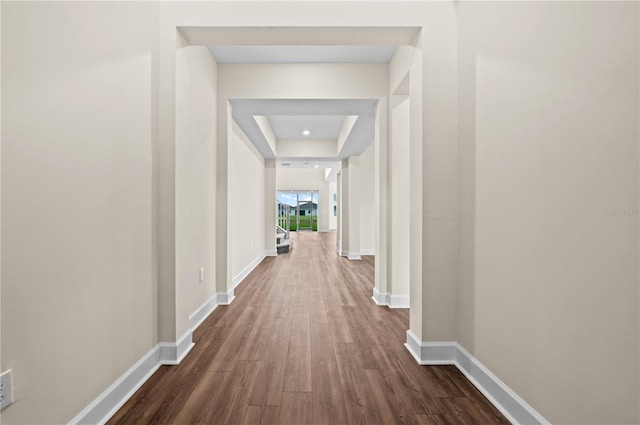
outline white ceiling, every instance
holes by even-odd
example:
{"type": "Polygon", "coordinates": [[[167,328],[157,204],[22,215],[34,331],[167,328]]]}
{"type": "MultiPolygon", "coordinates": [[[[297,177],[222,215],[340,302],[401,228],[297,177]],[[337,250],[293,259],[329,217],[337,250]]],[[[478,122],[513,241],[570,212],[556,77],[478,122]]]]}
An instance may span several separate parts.
{"type": "MultiPolygon", "coordinates": [[[[276,157],[265,137],[253,116],[257,115],[268,116],[270,121],[273,117],[283,116],[288,117],[298,117],[295,121],[302,121],[310,117],[330,117],[334,119],[340,116],[342,121],[346,115],[356,115],[358,118],[351,131],[342,149],[336,157],[326,158],[295,158],[295,160],[302,160],[317,161],[328,160],[335,161],[353,155],[359,155],[368,147],[375,137],[375,114],[377,101],[372,99],[302,99],[298,100],[284,99],[231,99],[232,113],[233,118],[265,158],[272,159],[276,157]]],[[[281,131],[301,132],[297,127],[289,129],[284,129],[281,131]]],[[[314,137],[310,134],[310,138],[318,139],[320,137],[314,137]]],[[[305,136],[295,138],[300,140],[305,136]]]]}
{"type": "Polygon", "coordinates": [[[344,116],[322,115],[289,115],[285,116],[279,115],[271,115],[267,117],[275,137],[279,140],[329,139],[337,139],[344,123],[344,116]],[[303,130],[309,130],[309,135],[303,135],[303,130]]]}
{"type": "Polygon", "coordinates": [[[283,63],[389,63],[396,51],[397,46],[300,46],[209,46],[210,51],[218,63],[227,64],[283,63]]]}

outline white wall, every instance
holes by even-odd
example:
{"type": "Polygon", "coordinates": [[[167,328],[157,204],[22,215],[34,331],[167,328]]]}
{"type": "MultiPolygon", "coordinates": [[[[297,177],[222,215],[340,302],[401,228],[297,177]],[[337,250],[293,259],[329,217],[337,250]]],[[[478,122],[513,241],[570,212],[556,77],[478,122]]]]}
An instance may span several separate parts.
{"type": "Polygon", "coordinates": [[[409,236],[411,231],[409,220],[409,207],[411,198],[409,172],[409,100],[408,98],[392,109],[390,152],[390,174],[392,178],[390,184],[390,238],[391,242],[390,269],[390,279],[388,285],[388,292],[394,295],[409,295],[409,269],[410,265],[409,236]]]}
{"type": "Polygon", "coordinates": [[[336,196],[336,204],[337,202],[337,177],[336,180],[332,182],[329,182],[329,198],[328,202],[329,202],[328,206],[329,212],[329,230],[337,230],[337,210],[334,216],[333,207],[334,203],[333,198],[334,200],[334,193],[336,196]]]}
{"type": "Polygon", "coordinates": [[[375,217],[376,209],[374,192],[375,176],[374,160],[375,148],[374,143],[371,143],[367,149],[360,155],[360,177],[359,181],[360,191],[358,195],[360,202],[359,221],[360,219],[360,252],[364,255],[375,255],[375,217]]]}
{"type": "Polygon", "coordinates": [[[324,180],[324,168],[276,168],[276,184],[277,190],[316,190],[319,192],[318,197],[318,231],[324,231],[329,229],[329,210],[332,215],[332,204],[328,204],[329,198],[329,183],[324,180]]]}
{"type": "Polygon", "coordinates": [[[336,140],[310,139],[312,140],[278,140],[276,144],[277,148],[276,156],[281,157],[324,157],[331,158],[337,156],[337,144],[336,140]]]}
{"type": "Polygon", "coordinates": [[[341,244],[342,250],[342,255],[346,255],[350,259],[360,259],[360,200],[360,156],[351,156],[346,159],[342,160],[341,173],[342,192],[343,194],[342,198],[343,204],[341,209],[342,219],[341,223],[343,227],[341,244]]]}
{"type": "Polygon", "coordinates": [[[230,231],[229,235],[231,267],[231,276],[236,277],[257,258],[263,255],[265,250],[265,160],[234,121],[229,144],[229,165],[228,185],[229,207],[228,214],[230,231]]]}
{"type": "Polygon", "coordinates": [[[265,200],[264,231],[265,235],[264,237],[265,245],[264,247],[266,256],[277,256],[276,240],[274,232],[275,228],[278,223],[277,210],[277,201],[276,196],[277,190],[276,186],[277,168],[276,159],[265,159],[265,181],[264,194],[265,200]]]}
{"type": "Polygon", "coordinates": [[[466,185],[475,185],[475,231],[475,254],[475,263],[467,261],[474,294],[472,332],[474,355],[552,423],[574,424],[639,423],[639,373],[639,177],[639,16],[638,3],[600,2],[459,3],[461,63],[465,65],[460,83],[462,149],[470,162],[475,149],[475,175],[464,175],[466,185]]]}
{"type": "Polygon", "coordinates": [[[2,12],[2,194],[2,370],[13,369],[15,403],[1,412],[2,424],[67,423],[157,343],[153,244],[152,159],[153,154],[154,48],[157,31],[157,3],[2,3],[2,12]]]}
{"type": "Polygon", "coordinates": [[[207,48],[202,46],[179,47],[176,54],[176,214],[176,332],[178,339],[188,328],[188,317],[215,294],[214,247],[214,226],[215,210],[213,201],[214,191],[214,155],[216,139],[216,114],[217,64],[207,48]],[[200,267],[204,268],[204,281],[199,282],[200,267]]]}
{"type": "Polygon", "coordinates": [[[344,63],[328,64],[306,64],[225,64],[219,66],[219,76],[224,84],[220,89],[230,97],[245,98],[284,99],[344,99],[386,97],[385,91],[387,84],[387,66],[383,64],[348,64],[344,63]]]}

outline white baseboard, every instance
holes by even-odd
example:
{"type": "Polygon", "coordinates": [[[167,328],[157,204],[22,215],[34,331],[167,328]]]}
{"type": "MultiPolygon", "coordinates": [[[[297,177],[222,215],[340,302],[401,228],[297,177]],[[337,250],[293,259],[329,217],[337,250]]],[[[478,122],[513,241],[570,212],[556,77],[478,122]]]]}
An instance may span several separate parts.
{"type": "Polygon", "coordinates": [[[377,305],[382,306],[387,306],[390,308],[410,308],[409,299],[409,295],[395,295],[387,293],[380,293],[374,286],[373,290],[373,294],[372,298],[377,305]]]}
{"type": "Polygon", "coordinates": [[[404,345],[420,365],[450,365],[455,364],[455,342],[423,342],[419,340],[411,330],[407,330],[407,341],[404,345]]]}
{"type": "Polygon", "coordinates": [[[341,245],[339,243],[337,247],[338,249],[338,254],[341,256],[346,257],[351,260],[361,260],[361,253],[357,252],[351,252],[348,250],[343,249],[341,245]]]}
{"type": "MultiPolygon", "coordinates": [[[[213,312],[219,303],[217,302],[221,294],[215,294],[189,316],[189,330],[182,335],[176,342],[160,342],[148,352],[91,403],[70,421],[70,425],[93,424],[105,424],[153,374],[161,365],[176,365],[181,362],[195,345],[192,340],[193,331],[213,312]]],[[[224,294],[224,302],[229,300],[228,294],[224,294]]],[[[231,291],[231,302],[233,299],[233,291],[231,291]]]]}
{"type": "Polygon", "coordinates": [[[192,340],[192,335],[193,331],[190,329],[175,342],[162,342],[158,344],[160,351],[160,361],[162,365],[175,365],[179,364],[193,347],[195,345],[192,340]]]}
{"type": "Polygon", "coordinates": [[[360,255],[375,255],[375,249],[361,249],[360,255]]]}
{"type": "Polygon", "coordinates": [[[266,250],[264,256],[267,257],[274,257],[278,255],[277,252],[277,250],[266,250]]]}
{"type": "Polygon", "coordinates": [[[176,365],[185,357],[194,345],[192,341],[192,331],[188,330],[176,343],[159,343],[148,352],[84,409],[70,421],[70,425],[91,424],[105,424],[153,374],[161,365],[176,365]]]}
{"type": "Polygon", "coordinates": [[[277,252],[275,250],[272,255],[272,251],[265,251],[257,257],[250,263],[239,273],[234,277],[232,279],[232,289],[227,292],[218,292],[216,295],[217,305],[230,305],[235,298],[234,291],[237,286],[259,265],[266,256],[277,256],[277,252]]]}
{"type": "Polygon", "coordinates": [[[189,328],[193,331],[213,312],[218,305],[217,302],[217,294],[215,294],[204,303],[193,313],[189,317],[189,328]]]}
{"type": "Polygon", "coordinates": [[[549,425],[548,421],[537,412],[520,397],[459,344],[455,342],[422,342],[408,329],[405,346],[417,362],[422,365],[455,365],[484,396],[513,424],[524,424],[549,425]]]}
{"type": "Polygon", "coordinates": [[[83,424],[105,424],[124,404],[151,376],[161,365],[160,358],[160,348],[157,344],[109,387],[69,422],[70,425],[83,424]]]}
{"type": "Polygon", "coordinates": [[[410,300],[409,295],[398,295],[390,294],[389,299],[389,305],[388,303],[389,308],[410,308],[410,300]]]}
{"type": "MultiPolygon", "coordinates": [[[[239,273],[232,279],[232,285],[234,289],[246,278],[265,257],[267,255],[266,251],[259,255],[252,261],[239,273]]],[[[277,255],[277,251],[276,253],[275,255],[277,255]]]]}
{"type": "Polygon", "coordinates": [[[225,293],[221,292],[220,292],[216,294],[217,304],[220,305],[230,305],[233,300],[235,299],[234,291],[232,288],[230,291],[225,293]]]}
{"type": "Polygon", "coordinates": [[[374,286],[373,290],[373,294],[372,298],[376,304],[380,306],[384,306],[388,305],[387,298],[388,294],[386,293],[382,293],[377,290],[374,286]]]}
{"type": "Polygon", "coordinates": [[[318,229],[318,232],[322,233],[326,233],[331,231],[331,229],[318,229]]]}

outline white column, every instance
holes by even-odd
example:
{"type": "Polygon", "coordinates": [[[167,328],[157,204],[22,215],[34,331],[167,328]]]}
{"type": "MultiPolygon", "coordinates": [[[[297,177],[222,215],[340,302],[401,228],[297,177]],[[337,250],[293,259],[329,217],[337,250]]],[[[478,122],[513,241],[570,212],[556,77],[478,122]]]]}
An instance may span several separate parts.
{"type": "Polygon", "coordinates": [[[346,159],[342,161],[342,170],[340,175],[341,187],[341,206],[340,210],[341,214],[340,226],[341,232],[341,250],[340,255],[348,257],[350,248],[350,222],[351,218],[350,209],[350,190],[349,161],[346,159]]]}
{"type": "Polygon", "coordinates": [[[220,96],[218,104],[219,108],[218,123],[218,140],[216,154],[216,244],[215,248],[216,256],[216,287],[218,304],[227,305],[231,303],[234,297],[231,272],[230,243],[229,237],[230,231],[228,218],[229,214],[228,189],[228,147],[231,139],[232,125],[232,117],[231,106],[226,96],[220,96]]]}
{"type": "Polygon", "coordinates": [[[440,3],[429,17],[430,24],[423,26],[409,80],[410,143],[410,329],[407,333],[407,347],[420,362],[439,360],[443,355],[437,346],[427,343],[456,341],[457,243],[457,162],[457,57],[456,49],[457,37],[455,5],[440,3]]]}
{"type": "MultiPolygon", "coordinates": [[[[451,196],[458,191],[457,180],[457,54],[455,46],[457,42],[456,5],[443,3],[434,14],[432,25],[426,25],[422,31],[423,54],[422,81],[420,85],[422,92],[422,109],[421,196],[420,217],[422,238],[421,242],[422,324],[422,342],[456,341],[456,315],[458,275],[457,249],[458,229],[457,196],[451,196]]],[[[412,95],[410,109],[414,108],[412,95]]]]}
{"type": "Polygon", "coordinates": [[[410,159],[409,168],[410,185],[409,190],[411,194],[409,201],[410,206],[409,217],[411,230],[409,237],[410,267],[409,271],[410,283],[410,330],[419,341],[423,341],[423,278],[422,274],[423,268],[423,214],[422,189],[423,161],[422,157],[423,145],[422,133],[423,128],[422,105],[423,101],[422,84],[422,51],[418,50],[416,54],[410,75],[410,91],[409,102],[410,118],[409,141],[409,155],[410,159]]]}
{"type": "Polygon", "coordinates": [[[410,190],[410,182],[409,125],[409,99],[405,95],[404,100],[396,99],[399,104],[392,106],[391,117],[390,170],[391,177],[389,194],[390,212],[389,228],[391,252],[389,256],[389,281],[387,287],[388,296],[387,303],[390,307],[409,308],[410,274],[410,212],[409,207],[412,194],[410,190]]]}
{"type": "Polygon", "coordinates": [[[388,122],[387,103],[386,99],[379,99],[376,115],[374,144],[375,144],[374,174],[375,178],[374,184],[375,226],[375,266],[373,298],[377,304],[385,304],[386,295],[390,281],[389,271],[390,253],[390,243],[389,210],[390,206],[389,193],[389,181],[392,177],[389,173],[389,153],[388,122]]]}
{"type": "Polygon", "coordinates": [[[349,225],[348,230],[349,234],[348,257],[351,260],[361,260],[360,247],[360,192],[359,188],[360,182],[360,177],[359,156],[352,156],[347,159],[348,165],[347,173],[348,175],[348,194],[347,201],[349,213],[349,225]]]}
{"type": "Polygon", "coordinates": [[[339,255],[342,255],[342,214],[343,216],[342,207],[342,173],[343,172],[339,171],[336,178],[337,208],[336,233],[336,241],[337,251],[339,255]]]}
{"type": "Polygon", "coordinates": [[[277,223],[277,215],[276,211],[277,207],[276,178],[276,163],[274,159],[266,159],[265,162],[265,255],[270,256],[277,256],[275,234],[275,227],[277,223]]]}
{"type": "Polygon", "coordinates": [[[161,22],[159,36],[158,71],[158,98],[157,123],[158,128],[157,162],[154,169],[154,182],[156,186],[154,194],[154,206],[157,210],[153,216],[154,237],[157,241],[157,250],[154,254],[154,266],[157,265],[158,329],[159,341],[176,341],[179,337],[176,327],[176,275],[175,236],[175,169],[176,71],[176,50],[178,41],[175,26],[167,25],[167,16],[161,16],[161,22]]]}

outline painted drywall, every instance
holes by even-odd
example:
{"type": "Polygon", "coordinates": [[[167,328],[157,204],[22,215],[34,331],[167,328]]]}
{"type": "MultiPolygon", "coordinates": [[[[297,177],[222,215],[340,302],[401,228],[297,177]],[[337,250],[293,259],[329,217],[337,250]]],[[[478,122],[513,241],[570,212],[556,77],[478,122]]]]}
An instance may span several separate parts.
{"type": "Polygon", "coordinates": [[[316,190],[319,192],[318,197],[318,230],[325,230],[329,229],[329,212],[333,207],[328,203],[329,197],[329,183],[324,180],[324,168],[276,168],[276,182],[277,190],[316,190]]]}
{"type": "Polygon", "coordinates": [[[351,202],[353,198],[351,194],[350,180],[351,174],[349,167],[350,165],[348,159],[341,160],[341,167],[339,183],[340,203],[339,215],[340,219],[340,255],[349,255],[351,247],[351,225],[352,221],[351,216],[351,202]]]}
{"type": "Polygon", "coordinates": [[[411,228],[411,213],[412,203],[416,204],[410,189],[415,182],[411,181],[412,164],[410,152],[412,139],[419,146],[421,136],[416,133],[417,126],[415,120],[419,120],[419,111],[410,109],[412,95],[415,102],[420,96],[420,87],[421,78],[418,74],[418,67],[421,57],[417,48],[410,46],[399,46],[389,66],[389,116],[389,124],[390,140],[387,148],[389,181],[388,186],[388,229],[389,235],[388,248],[387,286],[376,289],[381,293],[387,293],[397,296],[407,296],[413,300],[411,328],[413,332],[421,331],[421,323],[417,323],[422,311],[422,285],[418,285],[416,281],[411,286],[411,241],[416,231],[411,228]]]}
{"type": "Polygon", "coordinates": [[[359,156],[351,156],[342,161],[342,173],[343,177],[342,181],[344,194],[343,199],[344,204],[343,209],[343,241],[342,246],[350,259],[358,259],[361,254],[360,249],[361,240],[360,236],[361,232],[360,212],[361,200],[361,188],[360,181],[361,177],[359,156]]]}
{"type": "Polygon", "coordinates": [[[266,116],[260,115],[254,115],[253,117],[260,130],[264,136],[266,140],[271,154],[275,154],[276,150],[277,140],[274,134],[268,119],[266,116]]]}
{"type": "Polygon", "coordinates": [[[228,213],[231,272],[232,278],[237,276],[257,258],[264,254],[265,248],[265,160],[234,121],[231,136],[229,143],[229,173],[228,177],[229,191],[229,209],[228,213]]]}
{"type": "Polygon", "coordinates": [[[265,205],[265,225],[264,227],[265,255],[272,256],[277,255],[276,246],[276,241],[274,233],[274,229],[278,225],[277,208],[277,191],[276,187],[277,167],[276,161],[271,159],[265,159],[265,185],[264,189],[265,205]]]}
{"type": "Polygon", "coordinates": [[[372,142],[367,149],[360,155],[360,175],[359,184],[360,190],[358,195],[360,203],[360,209],[359,213],[360,221],[360,252],[364,255],[371,255],[375,254],[375,209],[376,209],[374,192],[375,176],[375,169],[374,165],[375,155],[375,146],[372,142]]]}
{"type": "Polygon", "coordinates": [[[276,153],[278,157],[294,158],[297,157],[304,157],[308,158],[319,157],[334,158],[337,154],[336,140],[310,139],[312,140],[278,140],[276,145],[277,149],[276,153]]]}
{"type": "Polygon", "coordinates": [[[336,148],[337,152],[342,152],[344,145],[350,134],[355,124],[358,119],[358,115],[349,115],[351,116],[346,116],[336,142],[336,148]]]}
{"type": "Polygon", "coordinates": [[[458,13],[459,20],[458,31],[458,97],[459,130],[458,151],[458,223],[459,227],[458,238],[458,288],[456,302],[457,319],[456,326],[456,334],[458,342],[472,354],[475,346],[474,334],[475,306],[475,201],[475,151],[476,147],[475,132],[475,56],[472,52],[473,41],[468,34],[473,34],[474,28],[471,24],[464,8],[459,8],[458,13]]]}
{"type": "Polygon", "coordinates": [[[411,193],[409,189],[410,185],[409,172],[409,119],[410,113],[409,106],[410,100],[406,98],[392,109],[390,149],[390,174],[392,178],[390,184],[390,239],[391,243],[390,266],[390,277],[387,291],[393,295],[408,295],[410,291],[409,283],[410,279],[409,272],[410,265],[409,236],[411,231],[409,220],[409,209],[411,193]]]}
{"type": "Polygon", "coordinates": [[[465,113],[461,117],[463,145],[475,144],[475,176],[465,176],[466,184],[475,184],[475,254],[475,266],[468,261],[465,266],[474,268],[474,355],[551,423],[574,424],[637,424],[639,399],[639,242],[639,99],[639,4],[635,2],[588,2],[498,3],[480,2],[458,4],[461,33],[460,54],[466,69],[459,86],[465,113]]]}
{"type": "Polygon", "coordinates": [[[13,369],[14,404],[1,412],[2,424],[67,423],[157,343],[157,323],[155,274],[152,164],[155,88],[153,55],[158,22],[158,5],[154,3],[130,3],[2,2],[2,169],[2,370],[13,369]]]}
{"type": "Polygon", "coordinates": [[[185,46],[179,48],[176,53],[176,200],[176,336],[180,336],[189,329],[188,317],[215,294],[214,247],[214,225],[215,221],[214,194],[214,155],[216,139],[216,113],[217,65],[206,46],[185,46]],[[200,281],[200,268],[204,269],[203,282],[200,281]]]}
{"type": "MultiPolygon", "coordinates": [[[[421,327],[416,329],[423,341],[450,341],[456,339],[456,306],[458,263],[457,234],[458,230],[457,181],[457,154],[458,134],[457,111],[457,49],[456,2],[436,2],[430,12],[429,23],[423,27],[420,41],[423,54],[415,53],[410,78],[410,127],[411,213],[410,217],[411,233],[411,286],[417,284],[421,287],[411,290],[411,316],[417,315],[421,320],[421,327]]],[[[412,332],[416,321],[410,318],[412,332]]]]}
{"type": "Polygon", "coordinates": [[[329,182],[329,230],[337,230],[337,176],[334,181],[329,182]],[[334,196],[336,200],[336,213],[334,216],[334,196]]]}
{"type": "MultiPolygon", "coordinates": [[[[1,312],[2,300],[2,258],[1,254],[2,250],[2,211],[2,198],[1,194],[2,180],[2,159],[1,155],[2,145],[0,142],[0,373],[4,373],[4,365],[2,362],[2,339],[1,335],[2,325],[2,316],[1,312]]],[[[2,6],[0,3],[0,47],[2,44],[2,6]]],[[[2,128],[2,107],[1,109],[2,102],[0,98],[0,140],[1,142],[2,128]]],[[[2,64],[2,56],[0,53],[0,74],[1,76],[2,64]]],[[[0,93],[2,93],[1,86],[2,79],[0,77],[0,93]]],[[[0,415],[0,424],[2,419],[0,415]]]]}
{"type": "Polygon", "coordinates": [[[340,162],[340,171],[337,172],[336,177],[336,199],[337,203],[336,208],[337,217],[336,222],[336,240],[337,250],[340,255],[341,250],[343,231],[343,227],[342,223],[343,219],[343,209],[342,211],[343,204],[342,175],[341,166],[340,162]]]}
{"type": "Polygon", "coordinates": [[[387,66],[383,64],[220,64],[219,69],[219,77],[224,84],[220,91],[232,98],[299,99],[349,99],[386,97],[385,90],[387,86],[387,66]]]}

